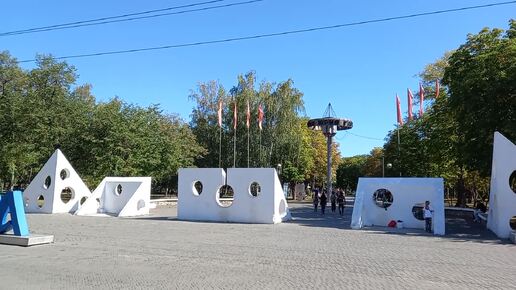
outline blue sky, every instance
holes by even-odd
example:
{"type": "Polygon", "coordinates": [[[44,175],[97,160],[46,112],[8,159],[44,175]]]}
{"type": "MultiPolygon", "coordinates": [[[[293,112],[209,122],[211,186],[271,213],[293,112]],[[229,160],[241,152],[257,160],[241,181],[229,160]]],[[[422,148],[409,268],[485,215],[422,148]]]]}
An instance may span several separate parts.
{"type": "MultiPolygon", "coordinates": [[[[259,79],[277,82],[291,78],[304,95],[306,114],[310,117],[320,117],[330,101],[337,115],[354,120],[353,134],[383,139],[396,122],[395,93],[401,94],[402,108],[406,112],[406,87],[417,90],[418,82],[416,74],[447,51],[454,49],[464,42],[468,33],[476,33],[484,27],[507,28],[509,19],[516,15],[516,4],[503,6],[315,32],[247,41],[130,54],[71,59],[67,61],[76,67],[80,76],[77,84],[88,83],[93,84],[93,94],[101,101],[118,96],[127,102],[141,105],[160,104],[165,111],[178,114],[187,121],[194,104],[187,99],[190,91],[195,89],[198,82],[218,79],[227,89],[235,84],[237,75],[255,70],[259,79]]],[[[498,2],[465,0],[445,1],[402,0],[392,1],[368,0],[359,1],[313,0],[266,0],[261,2],[236,7],[129,22],[29,34],[0,37],[0,50],[7,50],[19,60],[33,59],[36,53],[52,54],[56,56],[167,45],[277,32],[329,25],[498,2]]],[[[0,33],[15,30],[201,2],[197,0],[165,1],[99,1],[42,1],[31,0],[27,1],[3,1],[0,22],[0,33]]],[[[373,147],[382,146],[383,141],[363,138],[340,132],[337,137],[343,156],[368,153],[373,147]]],[[[23,68],[31,68],[34,64],[24,63],[23,68]]],[[[219,4],[238,2],[242,0],[229,0],[219,4]]]]}

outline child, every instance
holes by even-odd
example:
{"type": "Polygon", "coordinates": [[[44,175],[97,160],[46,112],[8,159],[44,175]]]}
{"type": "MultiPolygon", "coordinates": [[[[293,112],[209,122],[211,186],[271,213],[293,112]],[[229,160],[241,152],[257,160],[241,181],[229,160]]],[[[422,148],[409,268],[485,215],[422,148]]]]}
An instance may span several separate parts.
{"type": "Polygon", "coordinates": [[[425,206],[423,209],[423,214],[425,221],[425,231],[429,233],[433,232],[432,231],[432,219],[433,211],[430,206],[430,201],[425,201],[425,206]]]}

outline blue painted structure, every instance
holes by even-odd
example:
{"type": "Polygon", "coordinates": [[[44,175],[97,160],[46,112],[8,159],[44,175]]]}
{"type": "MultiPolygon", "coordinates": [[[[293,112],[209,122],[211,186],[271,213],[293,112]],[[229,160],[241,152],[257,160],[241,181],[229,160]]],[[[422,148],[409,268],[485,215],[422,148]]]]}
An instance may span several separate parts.
{"type": "Polygon", "coordinates": [[[0,234],[4,233],[12,229],[15,236],[29,236],[29,231],[24,208],[22,192],[20,191],[8,191],[0,200],[0,234]],[[6,220],[8,215],[10,215],[10,220],[6,220]]]}

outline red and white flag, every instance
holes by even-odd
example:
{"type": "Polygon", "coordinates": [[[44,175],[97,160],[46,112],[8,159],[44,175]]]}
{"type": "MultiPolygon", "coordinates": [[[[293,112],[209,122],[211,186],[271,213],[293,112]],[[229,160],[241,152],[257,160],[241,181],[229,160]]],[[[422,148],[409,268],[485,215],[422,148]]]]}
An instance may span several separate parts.
{"type": "Polygon", "coordinates": [[[410,89],[407,89],[408,105],[408,119],[411,120],[413,119],[412,107],[413,105],[413,97],[412,93],[410,89]]]}
{"type": "Polygon", "coordinates": [[[258,125],[260,130],[262,130],[262,125],[264,114],[262,107],[262,106],[260,103],[258,110],[258,125]]]}
{"type": "Polygon", "coordinates": [[[235,100],[234,107],[234,128],[236,131],[237,125],[237,104],[235,100]]]}
{"type": "Polygon", "coordinates": [[[218,116],[218,124],[220,128],[222,125],[222,100],[219,101],[218,116]]]}
{"type": "Polygon", "coordinates": [[[440,80],[436,79],[435,92],[435,98],[437,99],[439,95],[440,91],[440,86],[439,81],[440,80]]]}
{"type": "Polygon", "coordinates": [[[400,100],[397,94],[396,95],[396,101],[397,115],[397,119],[398,125],[402,126],[403,125],[403,121],[401,111],[401,107],[400,100]]]}
{"type": "Polygon", "coordinates": [[[419,89],[420,105],[419,112],[420,118],[423,114],[424,110],[423,111],[424,95],[424,89],[421,83],[419,83],[419,89]]]}
{"type": "Polygon", "coordinates": [[[251,114],[250,109],[249,101],[247,101],[247,106],[246,119],[246,123],[248,130],[250,127],[250,118],[251,114]]]}

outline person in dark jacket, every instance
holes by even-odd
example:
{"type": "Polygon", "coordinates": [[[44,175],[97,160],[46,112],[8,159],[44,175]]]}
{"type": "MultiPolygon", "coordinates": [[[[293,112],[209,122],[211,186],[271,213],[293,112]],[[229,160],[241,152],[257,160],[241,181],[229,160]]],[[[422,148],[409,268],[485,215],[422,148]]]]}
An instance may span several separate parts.
{"type": "Polygon", "coordinates": [[[320,201],[321,211],[324,216],[325,213],[325,209],[327,202],[326,192],[324,190],[320,198],[320,201]]]}
{"type": "Polygon", "coordinates": [[[342,216],[344,213],[345,202],[345,198],[343,190],[339,190],[339,192],[337,196],[337,201],[339,210],[339,214],[342,216]]]}
{"type": "Polygon", "coordinates": [[[317,212],[317,208],[319,203],[319,199],[318,192],[316,189],[314,192],[313,198],[314,212],[317,212]]]}

